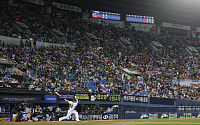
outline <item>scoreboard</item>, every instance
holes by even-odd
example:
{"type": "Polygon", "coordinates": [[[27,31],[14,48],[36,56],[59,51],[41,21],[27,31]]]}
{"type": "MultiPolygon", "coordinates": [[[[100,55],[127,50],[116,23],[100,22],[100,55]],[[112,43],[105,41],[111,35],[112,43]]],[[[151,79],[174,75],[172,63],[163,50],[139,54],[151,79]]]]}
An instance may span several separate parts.
{"type": "Polygon", "coordinates": [[[130,22],[143,23],[147,23],[154,24],[154,17],[146,16],[132,15],[126,14],[126,21],[130,22]]]}
{"type": "Polygon", "coordinates": [[[92,18],[106,19],[115,20],[120,20],[120,14],[118,13],[106,12],[100,11],[96,11],[92,10],[92,18]]]}

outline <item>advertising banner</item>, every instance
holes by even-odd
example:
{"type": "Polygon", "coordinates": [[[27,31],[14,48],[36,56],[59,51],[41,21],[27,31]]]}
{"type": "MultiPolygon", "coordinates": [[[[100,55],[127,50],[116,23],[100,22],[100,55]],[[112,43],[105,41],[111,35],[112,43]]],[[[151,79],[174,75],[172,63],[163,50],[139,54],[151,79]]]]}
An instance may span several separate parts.
{"type": "Polygon", "coordinates": [[[189,113],[194,112],[200,112],[200,106],[196,106],[194,103],[194,106],[178,106],[178,107],[177,111],[180,112],[191,112],[189,113]]]}
{"type": "Polygon", "coordinates": [[[44,103],[56,103],[57,102],[57,98],[56,97],[58,96],[54,95],[45,95],[44,98],[45,98],[44,103]]]}
{"type": "Polygon", "coordinates": [[[43,99],[43,97],[42,96],[30,95],[0,95],[0,103],[19,103],[23,101],[25,101],[31,103],[40,103],[43,99]]]}
{"type": "Polygon", "coordinates": [[[74,6],[69,5],[56,2],[52,2],[52,5],[60,9],[68,10],[71,11],[80,12],[83,10],[81,8],[74,6]]]}
{"type": "Polygon", "coordinates": [[[90,101],[90,95],[88,94],[76,94],[77,99],[83,101],[90,101]]]}
{"type": "Polygon", "coordinates": [[[120,95],[116,95],[104,94],[91,94],[91,101],[107,101],[116,102],[120,102],[121,100],[121,96],[120,95]]]}
{"type": "Polygon", "coordinates": [[[62,99],[66,99],[73,100],[74,98],[74,96],[76,96],[78,100],[85,101],[90,101],[90,94],[84,93],[82,94],[74,94],[60,95],[59,98],[62,99]]]}
{"type": "Polygon", "coordinates": [[[130,95],[126,95],[125,97],[124,95],[123,101],[126,102],[131,102],[144,103],[148,103],[148,97],[146,96],[136,96],[130,95]]]}
{"type": "Polygon", "coordinates": [[[60,95],[59,98],[68,99],[73,99],[74,97],[74,95],[68,95],[70,94],[66,95],[60,95]]]}
{"type": "MultiPolygon", "coordinates": [[[[196,88],[200,87],[200,80],[192,80],[184,79],[180,79],[180,85],[188,86],[192,86],[196,88]]],[[[172,81],[173,83],[177,83],[178,85],[178,79],[173,79],[172,81]]]]}
{"type": "Polygon", "coordinates": [[[173,28],[185,30],[191,30],[191,26],[183,25],[170,23],[163,22],[162,25],[162,27],[171,28],[173,28]]]}
{"type": "Polygon", "coordinates": [[[123,28],[122,21],[110,20],[100,19],[94,18],[90,18],[90,22],[92,22],[104,25],[104,26],[113,25],[114,27],[118,27],[123,28]]]}
{"type": "Polygon", "coordinates": [[[130,26],[127,27],[130,29],[132,29],[132,27],[135,27],[135,30],[147,32],[156,32],[156,25],[152,24],[148,24],[136,23],[130,23],[130,26]]]}
{"type": "Polygon", "coordinates": [[[36,4],[44,6],[44,1],[42,0],[21,0],[23,1],[36,4]]]}
{"type": "MultiPolygon", "coordinates": [[[[79,114],[79,119],[82,120],[110,120],[119,119],[119,118],[118,114],[103,114],[93,113],[91,114],[79,114]]],[[[71,121],[75,121],[75,115],[71,115],[67,120],[71,121]]]]}
{"type": "Polygon", "coordinates": [[[200,113],[179,113],[169,112],[171,113],[167,112],[166,113],[164,112],[162,113],[126,113],[125,115],[125,119],[155,119],[162,118],[160,119],[167,118],[200,118],[200,113]]]}

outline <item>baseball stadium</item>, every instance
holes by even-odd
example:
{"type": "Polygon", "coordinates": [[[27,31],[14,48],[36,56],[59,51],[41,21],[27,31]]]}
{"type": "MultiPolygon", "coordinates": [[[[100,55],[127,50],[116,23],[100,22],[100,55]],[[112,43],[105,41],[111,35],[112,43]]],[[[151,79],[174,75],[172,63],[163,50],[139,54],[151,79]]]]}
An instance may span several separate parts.
{"type": "Polygon", "coordinates": [[[0,125],[48,125],[52,124],[65,125],[154,125],[160,124],[169,125],[191,125],[196,124],[200,125],[200,24],[200,0],[1,0],[0,3],[0,114],[0,125]]]}

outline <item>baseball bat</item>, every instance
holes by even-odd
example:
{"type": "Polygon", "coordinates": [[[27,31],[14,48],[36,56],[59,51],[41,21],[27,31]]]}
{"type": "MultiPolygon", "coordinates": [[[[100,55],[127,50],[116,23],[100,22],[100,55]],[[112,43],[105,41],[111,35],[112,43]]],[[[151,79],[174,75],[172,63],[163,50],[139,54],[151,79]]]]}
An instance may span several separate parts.
{"type": "MultiPolygon", "coordinates": [[[[61,95],[57,92],[54,93],[57,94],[59,96],[61,95]]],[[[68,102],[67,98],[66,100],[65,98],[64,100],[68,102]]]]}
{"type": "Polygon", "coordinates": [[[61,95],[57,92],[54,93],[57,94],[59,96],[61,95]]]}

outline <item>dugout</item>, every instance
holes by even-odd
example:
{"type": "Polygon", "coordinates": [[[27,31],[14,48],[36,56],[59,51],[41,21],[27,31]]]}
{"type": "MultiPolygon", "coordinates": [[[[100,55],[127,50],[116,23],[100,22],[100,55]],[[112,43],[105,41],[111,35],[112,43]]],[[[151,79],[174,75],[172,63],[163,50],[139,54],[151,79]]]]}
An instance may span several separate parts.
{"type": "MultiPolygon", "coordinates": [[[[57,105],[57,101],[55,97],[55,103],[49,102],[49,103],[44,100],[49,97],[46,97],[45,99],[45,92],[41,91],[35,92],[27,90],[13,90],[9,88],[0,88],[0,118],[4,118],[5,121],[5,117],[10,119],[6,119],[8,121],[13,120],[12,117],[13,117],[12,112],[13,107],[14,107],[19,104],[23,101],[27,102],[26,103],[25,107],[26,109],[23,113],[24,116],[27,117],[27,113],[29,108],[31,107],[35,107],[36,105],[40,105],[43,109],[43,107],[47,107],[57,105]],[[17,91],[19,92],[16,92],[17,91]]],[[[52,109],[51,107],[50,109],[52,109]]]]}

